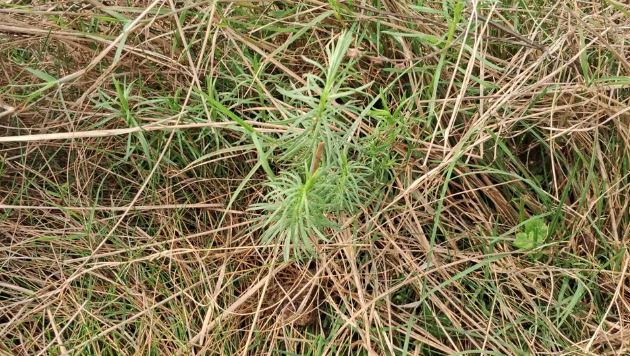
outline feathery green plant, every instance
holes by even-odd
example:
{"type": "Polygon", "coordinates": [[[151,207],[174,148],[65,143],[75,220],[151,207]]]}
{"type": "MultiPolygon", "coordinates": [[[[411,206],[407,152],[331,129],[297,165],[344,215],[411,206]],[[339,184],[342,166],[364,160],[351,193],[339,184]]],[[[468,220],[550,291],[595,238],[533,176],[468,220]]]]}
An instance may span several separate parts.
{"type": "Polygon", "coordinates": [[[359,108],[354,106],[353,96],[364,94],[364,90],[371,85],[367,84],[356,88],[348,84],[351,76],[349,72],[350,66],[342,67],[343,61],[352,41],[352,32],[348,31],[341,34],[335,44],[330,44],[326,49],[328,60],[328,67],[307,58],[303,59],[324,74],[323,78],[312,73],[306,74],[306,83],[303,87],[288,89],[277,87],[278,92],[285,96],[287,102],[300,109],[286,112],[291,126],[298,128],[302,132],[289,131],[281,138],[283,142],[281,158],[282,162],[287,164],[303,162],[314,149],[318,143],[324,141],[327,154],[337,152],[337,146],[342,146],[344,135],[350,127],[349,123],[343,119],[343,110],[358,112],[359,108]]]}
{"type": "Polygon", "coordinates": [[[351,213],[364,204],[368,196],[368,178],[372,171],[349,155],[351,144],[345,136],[349,128],[348,123],[341,119],[341,110],[352,110],[352,96],[361,93],[367,86],[351,89],[346,82],[348,75],[341,68],[346,53],[352,41],[352,32],[343,32],[336,43],[327,47],[328,63],[326,68],[315,61],[304,59],[325,74],[325,80],[313,74],[308,74],[305,87],[288,90],[278,88],[279,92],[297,105],[308,107],[307,113],[298,110],[293,114],[289,113],[293,125],[303,130],[298,134],[290,134],[279,141],[285,144],[280,161],[288,165],[288,169],[276,178],[271,177],[267,185],[270,191],[265,197],[265,203],[255,205],[252,209],[262,211],[263,242],[267,244],[282,243],[285,260],[289,259],[292,251],[297,259],[313,255],[317,241],[328,241],[324,230],[333,228],[336,214],[351,213]],[[301,166],[298,162],[305,162],[310,153],[311,168],[301,166]],[[343,97],[344,103],[336,102],[343,97]]]}
{"type": "Polygon", "coordinates": [[[267,214],[264,218],[263,224],[266,228],[262,238],[264,244],[282,243],[285,261],[289,259],[291,252],[298,258],[313,254],[315,250],[312,238],[328,241],[324,234],[324,229],[335,225],[326,217],[326,213],[331,211],[331,204],[330,193],[334,190],[334,186],[323,170],[312,174],[308,173],[303,176],[290,172],[285,172],[267,183],[270,191],[265,198],[266,203],[258,204],[252,209],[265,211],[267,214]]]}
{"type": "Polygon", "coordinates": [[[309,171],[304,166],[304,174],[300,175],[290,171],[284,172],[268,182],[269,193],[265,197],[266,202],[254,205],[252,209],[265,212],[261,225],[266,229],[262,236],[263,243],[268,244],[279,243],[283,244],[284,259],[288,260],[292,254],[298,259],[310,257],[316,252],[315,245],[318,241],[329,242],[325,230],[337,226],[332,216],[345,212],[352,213],[367,200],[368,195],[366,187],[369,171],[365,166],[343,159],[337,166],[316,168],[309,171]]]}

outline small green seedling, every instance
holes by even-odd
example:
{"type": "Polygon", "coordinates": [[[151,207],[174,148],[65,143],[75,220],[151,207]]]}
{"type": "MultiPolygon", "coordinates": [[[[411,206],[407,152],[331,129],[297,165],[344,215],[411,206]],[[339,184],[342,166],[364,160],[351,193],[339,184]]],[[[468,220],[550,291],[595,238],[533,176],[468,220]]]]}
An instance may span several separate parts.
{"type": "Polygon", "coordinates": [[[515,239],[513,243],[514,246],[520,249],[532,249],[538,247],[547,238],[548,230],[548,226],[543,218],[535,217],[524,222],[523,227],[524,231],[517,233],[515,239]]]}

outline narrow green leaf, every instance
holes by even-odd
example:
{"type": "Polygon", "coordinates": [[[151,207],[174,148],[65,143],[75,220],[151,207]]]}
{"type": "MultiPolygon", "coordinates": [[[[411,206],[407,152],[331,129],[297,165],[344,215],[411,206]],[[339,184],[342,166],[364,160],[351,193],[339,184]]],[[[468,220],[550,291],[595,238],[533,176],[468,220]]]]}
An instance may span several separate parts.
{"type": "Polygon", "coordinates": [[[43,80],[47,82],[48,83],[56,82],[57,80],[58,79],[45,72],[40,70],[28,67],[25,69],[38,78],[43,80]]]}

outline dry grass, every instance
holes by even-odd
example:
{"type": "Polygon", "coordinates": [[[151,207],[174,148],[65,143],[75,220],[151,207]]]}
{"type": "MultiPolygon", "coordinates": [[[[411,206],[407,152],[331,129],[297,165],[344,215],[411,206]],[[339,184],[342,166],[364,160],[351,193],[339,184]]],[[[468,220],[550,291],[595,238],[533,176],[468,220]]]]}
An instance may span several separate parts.
{"type": "MultiPolygon", "coordinates": [[[[0,5],[0,353],[11,354],[424,354],[629,354],[630,348],[630,7],[620,1],[362,1],[311,0],[299,1],[8,1],[0,5]],[[323,186],[303,204],[313,210],[297,211],[305,220],[283,220],[258,207],[274,196],[291,197],[283,173],[301,177],[305,186],[323,184],[325,177],[358,178],[335,194],[338,181],[323,186]],[[284,230],[263,240],[265,230],[300,221],[317,253],[302,256],[280,236],[295,237],[284,230]],[[528,250],[513,245],[516,234],[527,229],[531,217],[542,219],[550,232],[528,250]],[[339,155],[360,168],[346,171],[334,158],[339,155]],[[324,158],[310,149],[325,141],[324,158]]],[[[287,198],[274,202],[273,209],[291,204],[287,198]]]]}

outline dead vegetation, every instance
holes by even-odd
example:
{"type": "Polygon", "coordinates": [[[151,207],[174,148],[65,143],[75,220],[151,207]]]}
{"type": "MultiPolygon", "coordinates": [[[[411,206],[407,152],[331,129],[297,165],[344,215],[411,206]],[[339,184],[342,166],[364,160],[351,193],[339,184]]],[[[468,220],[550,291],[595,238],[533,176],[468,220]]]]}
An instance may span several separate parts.
{"type": "Polygon", "coordinates": [[[0,331],[0,351],[7,354],[415,354],[627,354],[630,349],[630,207],[630,7],[619,1],[298,1],[11,1],[0,4],[0,331]],[[535,221],[544,221],[546,235],[520,250],[514,240],[535,221]],[[306,211],[289,206],[293,191],[304,192],[306,211]],[[276,207],[305,220],[273,217],[276,207]],[[314,252],[298,255],[301,244],[313,244],[314,252]],[[318,143],[325,142],[323,158],[313,158],[318,143]],[[264,234],[283,222],[288,227],[277,234],[264,234]]]}

